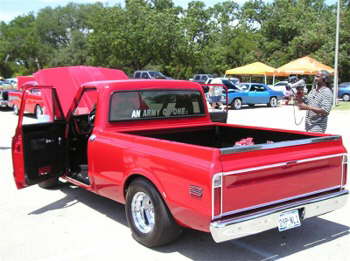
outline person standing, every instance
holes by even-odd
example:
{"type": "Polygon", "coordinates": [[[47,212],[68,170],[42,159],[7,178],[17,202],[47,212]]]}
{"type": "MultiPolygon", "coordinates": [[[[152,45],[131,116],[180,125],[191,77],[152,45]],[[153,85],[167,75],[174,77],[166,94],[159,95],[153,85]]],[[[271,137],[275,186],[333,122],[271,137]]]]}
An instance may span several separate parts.
{"type": "Polygon", "coordinates": [[[318,132],[325,133],[327,128],[328,116],[331,110],[333,103],[333,94],[330,88],[330,74],[326,71],[322,70],[315,75],[314,82],[315,86],[313,88],[305,98],[303,92],[299,92],[296,96],[298,106],[300,110],[306,110],[305,127],[306,132],[318,132]]]}
{"type": "Polygon", "coordinates": [[[208,95],[209,93],[209,99],[211,103],[211,107],[214,109],[218,108],[221,109],[223,108],[223,105],[221,101],[223,92],[223,87],[219,86],[215,86],[213,85],[209,87],[208,95]]]}

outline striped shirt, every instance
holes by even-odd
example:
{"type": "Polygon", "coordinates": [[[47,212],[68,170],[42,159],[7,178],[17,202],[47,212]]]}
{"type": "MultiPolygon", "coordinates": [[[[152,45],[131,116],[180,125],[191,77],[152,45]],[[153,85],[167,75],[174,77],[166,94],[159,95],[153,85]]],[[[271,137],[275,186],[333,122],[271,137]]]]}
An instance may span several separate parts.
{"type": "Polygon", "coordinates": [[[328,114],[330,113],[333,103],[333,94],[331,89],[327,87],[322,87],[317,91],[316,88],[312,89],[308,95],[305,103],[312,107],[320,108],[327,112],[327,115],[318,114],[310,110],[306,111],[305,126],[305,130],[309,132],[320,132],[325,133],[327,126],[328,118],[328,114]]]}

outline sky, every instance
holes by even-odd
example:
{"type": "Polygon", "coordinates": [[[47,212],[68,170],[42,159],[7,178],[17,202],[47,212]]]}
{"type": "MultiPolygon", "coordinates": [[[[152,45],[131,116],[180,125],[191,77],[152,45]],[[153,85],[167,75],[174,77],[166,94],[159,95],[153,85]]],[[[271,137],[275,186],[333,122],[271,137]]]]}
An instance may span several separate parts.
{"type": "MultiPolygon", "coordinates": [[[[62,0],[0,0],[0,21],[8,22],[17,16],[25,14],[31,12],[31,11],[36,12],[41,9],[48,6],[52,7],[56,7],[60,5],[63,6],[70,2],[79,3],[89,3],[102,2],[111,6],[125,1],[121,0],[62,0]]],[[[187,7],[187,4],[192,0],[173,0],[174,3],[183,7],[187,7]]],[[[200,0],[208,6],[211,6],[215,4],[224,1],[222,0],[200,0]]],[[[237,3],[242,3],[247,0],[236,0],[237,3]]]]}
{"type": "MultiPolygon", "coordinates": [[[[60,5],[63,6],[70,2],[79,3],[89,3],[102,2],[111,6],[124,2],[123,0],[0,0],[0,21],[8,22],[17,16],[29,13],[31,11],[35,13],[39,10],[45,7],[49,6],[54,8],[60,5]]],[[[192,0],[173,0],[174,3],[183,7],[186,8],[188,3],[192,0]]],[[[200,0],[208,6],[211,6],[215,4],[224,1],[222,0],[200,0]]],[[[248,0],[235,0],[236,3],[242,4],[248,0]]],[[[336,2],[338,0],[325,0],[328,4],[336,2]]]]}
{"type": "MultiPolygon", "coordinates": [[[[36,12],[41,9],[48,6],[52,7],[56,7],[60,5],[63,6],[71,2],[78,3],[90,3],[101,2],[109,5],[110,6],[124,2],[123,0],[0,0],[0,21],[4,21],[7,22],[19,15],[25,14],[31,11],[36,12]]],[[[187,4],[192,0],[173,0],[174,3],[183,7],[187,7],[187,4]]],[[[222,1],[224,0],[202,0],[208,7],[222,1]]],[[[241,3],[247,0],[239,0],[235,2],[241,3]]]]}

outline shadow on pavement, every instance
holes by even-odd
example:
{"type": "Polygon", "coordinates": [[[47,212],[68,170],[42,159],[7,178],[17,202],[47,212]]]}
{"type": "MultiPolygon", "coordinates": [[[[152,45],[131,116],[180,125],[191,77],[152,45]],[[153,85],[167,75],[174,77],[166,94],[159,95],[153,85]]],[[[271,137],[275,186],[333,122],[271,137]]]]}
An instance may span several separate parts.
{"type": "Polygon", "coordinates": [[[193,260],[274,260],[291,255],[294,253],[329,242],[343,236],[349,235],[349,227],[320,218],[313,218],[305,221],[302,227],[279,233],[277,229],[268,231],[240,239],[233,240],[218,244],[214,242],[210,234],[200,232],[192,230],[186,230],[182,237],[173,244],[156,249],[162,252],[177,252],[193,260]]]}
{"type": "Polygon", "coordinates": [[[13,109],[8,107],[0,107],[0,113],[2,111],[6,112],[9,111],[13,111],[13,109]]]}
{"type": "MultiPolygon", "coordinates": [[[[268,231],[251,236],[222,243],[215,243],[210,234],[189,229],[185,229],[181,237],[175,243],[161,247],[156,248],[153,250],[163,253],[172,253],[176,252],[192,260],[275,260],[331,241],[341,237],[349,235],[349,227],[317,217],[311,219],[305,220],[302,226],[294,229],[278,233],[277,229],[268,231]]],[[[84,204],[110,218],[123,225],[128,226],[124,210],[124,205],[118,203],[67,183],[57,188],[67,195],[65,197],[44,207],[29,213],[31,215],[39,215],[48,211],[70,207],[79,202],[84,204]]]]}
{"type": "Polygon", "coordinates": [[[67,182],[61,184],[56,188],[63,192],[63,193],[67,195],[63,198],[41,208],[29,213],[29,215],[39,215],[49,211],[54,210],[66,208],[70,207],[78,203],[82,203],[112,219],[123,225],[127,226],[127,223],[124,211],[124,205],[103,197],[91,192],[84,189],[78,187],[67,182]]]}

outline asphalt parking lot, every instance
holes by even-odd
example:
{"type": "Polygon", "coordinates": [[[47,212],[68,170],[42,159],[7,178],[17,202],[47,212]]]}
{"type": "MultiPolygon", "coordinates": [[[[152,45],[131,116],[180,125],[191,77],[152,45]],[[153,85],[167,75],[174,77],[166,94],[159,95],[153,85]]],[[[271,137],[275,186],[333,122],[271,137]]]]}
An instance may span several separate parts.
{"type": "MultiPolygon", "coordinates": [[[[215,243],[209,234],[186,229],[181,238],[173,244],[156,249],[148,249],[137,243],[131,236],[122,205],[66,183],[57,189],[47,190],[34,186],[21,190],[16,189],[12,175],[11,140],[15,130],[17,117],[10,111],[0,111],[0,261],[47,260],[128,260],[261,260],[350,260],[349,248],[350,244],[349,230],[350,222],[350,203],[342,209],[322,216],[305,221],[301,227],[280,233],[276,230],[272,230],[252,236],[219,244],[215,243]]],[[[293,106],[281,106],[277,108],[258,107],[229,112],[229,123],[301,130],[304,124],[296,125],[294,118],[299,122],[304,114],[296,109],[294,116],[293,106]]],[[[332,111],[329,123],[328,133],[343,135],[345,145],[350,151],[350,133],[346,126],[349,119],[350,111],[332,111]]]]}

